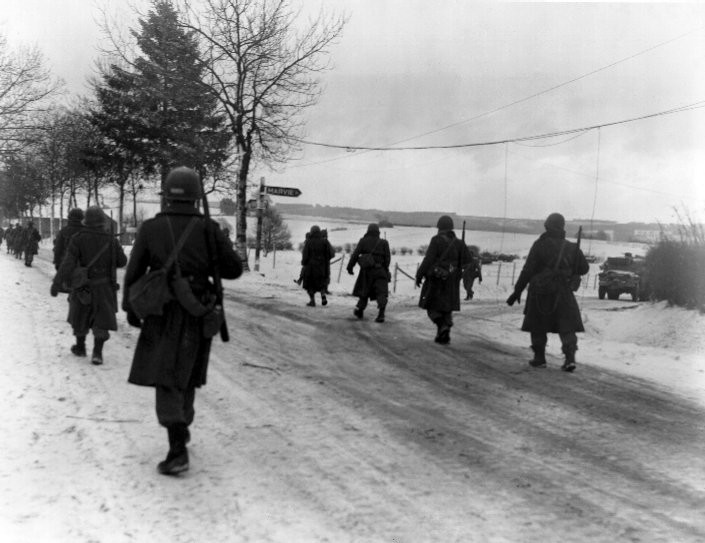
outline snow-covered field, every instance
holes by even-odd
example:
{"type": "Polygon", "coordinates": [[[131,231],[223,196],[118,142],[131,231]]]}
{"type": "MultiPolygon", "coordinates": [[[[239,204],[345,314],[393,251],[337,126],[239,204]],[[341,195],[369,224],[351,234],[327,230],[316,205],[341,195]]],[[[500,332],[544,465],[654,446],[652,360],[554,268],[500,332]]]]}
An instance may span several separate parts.
{"type": "MultiPolygon", "coordinates": [[[[463,526],[442,524],[443,510],[432,512],[439,527],[433,536],[386,538],[372,525],[365,527],[355,503],[336,505],[357,519],[351,525],[326,516],[334,504],[321,504],[318,511],[283,500],[287,482],[266,479],[268,487],[261,487],[248,465],[233,466],[230,449],[265,450],[271,437],[242,442],[237,436],[279,425],[260,410],[274,409],[282,384],[239,390],[234,398],[235,384],[247,378],[247,369],[277,376],[279,368],[246,337],[253,332],[287,336],[287,357],[309,363],[314,373],[324,371],[331,361],[311,350],[311,336],[291,336],[267,310],[273,300],[276,306],[301,306],[302,322],[306,322],[306,294],[293,283],[299,272],[300,254],[291,250],[262,257],[259,274],[254,272],[227,284],[228,296],[245,300],[238,314],[230,314],[232,344],[214,343],[213,377],[197,402],[197,424],[205,430],[195,441],[192,463],[204,465],[203,449],[208,450],[211,467],[194,468],[185,480],[160,477],[153,468],[166,452],[165,436],[154,420],[152,391],[127,385],[126,378],[137,334],[119,314],[119,330],[106,345],[106,365],[97,368],[69,353],[72,337],[65,319],[65,297],[51,298],[48,292],[53,270],[50,260],[50,242],[44,241],[33,269],[0,250],[0,275],[3,279],[0,346],[4,376],[0,381],[3,445],[0,449],[0,540],[9,542],[140,541],[462,541],[463,526]],[[236,415],[256,404],[246,421],[236,415]],[[232,349],[238,349],[239,366],[232,363],[232,349]],[[269,422],[251,422],[261,415],[269,422]]],[[[587,332],[579,338],[578,374],[596,367],[616,371],[627,379],[644,379],[666,394],[705,408],[705,315],[659,304],[598,300],[590,280],[578,293],[587,332]]],[[[455,337],[489,341],[510,350],[521,347],[529,357],[527,335],[519,331],[521,308],[505,306],[514,271],[494,264],[484,267],[485,280],[456,318],[455,337]]],[[[335,324],[329,341],[354,350],[355,336],[342,338],[355,300],[349,296],[354,278],[344,271],[345,259],[333,264],[330,305],[325,310],[335,324]]],[[[415,308],[418,291],[410,279],[398,271],[395,291],[390,298],[388,329],[398,323],[415,325],[421,338],[429,335],[426,313],[415,308]]],[[[329,229],[332,244],[355,243],[367,226],[289,218],[293,238],[302,239],[312,223],[329,229]]],[[[467,241],[488,249],[525,255],[534,237],[468,233],[467,241]]],[[[385,231],[392,247],[417,247],[428,242],[434,230],[397,227],[385,231]]],[[[307,453],[308,461],[326,465],[348,456],[332,442],[307,453]]],[[[317,403],[315,382],[303,380],[286,385],[313,409],[317,403]]],[[[348,419],[339,426],[326,419],[317,436],[336,435],[343,427],[364,425],[365,407],[359,407],[357,422],[348,419]]],[[[638,247],[595,243],[590,252],[599,256],[617,255],[628,250],[639,254],[638,247]]],[[[412,275],[421,256],[396,254],[392,263],[412,275]]],[[[550,366],[559,364],[560,351],[557,339],[549,339],[550,366]]],[[[563,540],[546,527],[542,541],[583,540],[581,535],[563,540]]],[[[311,489],[297,488],[301,497],[321,491],[320,482],[310,481],[311,489]]],[[[368,473],[356,474],[359,490],[365,489],[368,473]]],[[[513,537],[481,537],[472,540],[517,541],[513,537]]],[[[274,465],[274,457],[260,458],[263,465],[274,465]]],[[[277,435],[290,435],[284,425],[277,435]]],[[[525,360],[516,360],[517,367],[525,368],[525,360]]]]}

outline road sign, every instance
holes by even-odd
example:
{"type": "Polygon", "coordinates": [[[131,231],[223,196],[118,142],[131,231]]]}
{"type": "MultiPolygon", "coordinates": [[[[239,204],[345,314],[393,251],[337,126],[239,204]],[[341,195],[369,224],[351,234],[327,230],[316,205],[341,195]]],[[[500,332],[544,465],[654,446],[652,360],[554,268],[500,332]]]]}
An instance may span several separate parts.
{"type": "Polygon", "coordinates": [[[265,193],[273,195],[291,197],[297,197],[301,195],[301,191],[297,188],[285,187],[269,186],[265,186],[265,193]]]}

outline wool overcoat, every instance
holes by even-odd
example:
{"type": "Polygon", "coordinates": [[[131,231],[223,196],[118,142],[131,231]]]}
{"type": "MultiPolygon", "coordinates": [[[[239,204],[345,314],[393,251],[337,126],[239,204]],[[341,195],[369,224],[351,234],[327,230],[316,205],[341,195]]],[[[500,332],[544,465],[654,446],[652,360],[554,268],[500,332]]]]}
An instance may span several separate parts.
{"type": "Polygon", "coordinates": [[[74,234],[82,230],[83,226],[81,220],[69,219],[67,224],[57,233],[53,243],[53,262],[56,270],[60,266],[70,241],[74,234]]]}
{"type": "Polygon", "coordinates": [[[303,288],[310,292],[317,292],[326,290],[328,283],[330,269],[329,264],[335,253],[333,248],[329,241],[323,237],[320,232],[312,232],[304,245],[302,253],[303,279],[303,288]]]}
{"type": "Polygon", "coordinates": [[[457,238],[452,230],[444,230],[435,235],[431,240],[425,256],[417,271],[416,278],[417,284],[424,280],[419,306],[428,310],[444,313],[460,310],[460,281],[462,268],[470,263],[472,256],[465,243],[457,238]],[[444,280],[435,277],[430,273],[436,264],[440,264],[447,269],[451,270],[450,276],[444,280]]]}
{"type": "Polygon", "coordinates": [[[589,271],[589,266],[582,252],[575,243],[565,240],[565,231],[550,230],[543,233],[533,244],[514,288],[515,293],[520,294],[528,285],[528,291],[524,308],[524,318],[521,330],[529,332],[557,333],[583,332],[584,328],[578,305],[568,280],[563,281],[557,294],[540,294],[532,291],[531,279],[544,270],[554,268],[560,253],[561,257],[558,267],[564,274],[566,278],[585,275],[589,271]],[[565,242],[562,253],[561,246],[565,242]]]}
{"type": "Polygon", "coordinates": [[[23,233],[22,238],[22,247],[25,253],[36,255],[38,252],[38,245],[41,240],[41,235],[37,229],[33,226],[26,228],[23,233]]]}
{"type": "MultiPolygon", "coordinates": [[[[174,387],[183,390],[205,384],[211,339],[203,337],[203,319],[189,314],[175,299],[167,303],[161,316],[148,316],[143,320],[128,379],[129,383],[145,386],[161,386],[174,387]]],[[[192,205],[172,203],[167,210],[144,222],[137,234],[125,275],[122,308],[130,311],[128,295],[130,286],[149,271],[163,268],[164,264],[192,218],[197,219],[178,256],[178,261],[182,276],[187,277],[194,294],[203,300],[215,290],[209,278],[212,274],[205,218],[192,205]]],[[[215,239],[215,257],[221,277],[225,279],[235,279],[242,274],[242,262],[216,222],[212,220],[210,225],[215,239]]],[[[174,265],[170,271],[173,276],[174,265]]]]}
{"type": "Polygon", "coordinates": [[[118,240],[100,227],[86,227],[71,238],[67,250],[54,279],[54,285],[60,290],[64,290],[66,286],[70,285],[73,272],[77,266],[87,266],[101,250],[105,249],[88,270],[90,303],[82,303],[80,294],[72,290],[69,295],[69,310],[68,321],[76,331],[82,334],[93,328],[108,330],[117,330],[117,323],[115,315],[117,311],[117,285],[113,279],[112,269],[126,266],[127,258],[118,240]]]}
{"type": "Polygon", "coordinates": [[[375,300],[378,294],[388,295],[388,288],[387,284],[391,278],[389,268],[391,261],[391,254],[388,241],[380,237],[379,232],[368,232],[361,238],[352,254],[347,266],[348,272],[353,272],[354,268],[362,254],[371,254],[375,263],[372,267],[361,267],[353,289],[353,296],[375,300]]]}

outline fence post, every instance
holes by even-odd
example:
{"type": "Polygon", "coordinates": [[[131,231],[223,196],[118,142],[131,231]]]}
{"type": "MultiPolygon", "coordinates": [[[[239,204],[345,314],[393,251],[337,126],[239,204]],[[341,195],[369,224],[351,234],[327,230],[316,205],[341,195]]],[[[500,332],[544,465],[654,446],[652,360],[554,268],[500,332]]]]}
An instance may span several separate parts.
{"type": "Polygon", "coordinates": [[[514,285],[515,281],[514,282],[515,277],[516,265],[516,261],[513,261],[512,277],[511,281],[511,285],[514,285]]]}
{"type": "Polygon", "coordinates": [[[598,276],[596,273],[594,280],[593,290],[594,289],[598,288],[597,287],[598,276]]]}
{"type": "Polygon", "coordinates": [[[394,271],[393,282],[393,292],[395,293],[396,291],[397,281],[398,265],[395,261],[394,271]]]}
{"type": "Polygon", "coordinates": [[[499,284],[502,263],[500,260],[498,267],[496,282],[497,287],[499,284]]]}
{"type": "Polygon", "coordinates": [[[345,260],[345,253],[343,253],[341,257],[341,261],[340,265],[337,279],[337,283],[340,283],[341,275],[343,267],[343,264],[345,260]]]}
{"type": "Polygon", "coordinates": [[[274,244],[273,253],[272,269],[275,269],[276,265],[276,244],[274,244]]]}

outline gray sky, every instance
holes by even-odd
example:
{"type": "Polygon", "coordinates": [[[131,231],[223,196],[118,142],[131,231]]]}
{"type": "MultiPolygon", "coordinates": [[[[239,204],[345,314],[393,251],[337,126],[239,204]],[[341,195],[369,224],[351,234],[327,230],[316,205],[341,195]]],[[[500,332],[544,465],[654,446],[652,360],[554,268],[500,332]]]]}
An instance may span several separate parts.
{"type": "MultiPolygon", "coordinates": [[[[326,89],[318,105],[307,113],[306,140],[353,146],[432,146],[504,140],[615,122],[705,101],[705,4],[643,3],[478,3],[465,0],[340,0],[323,2],[326,11],[345,12],[351,17],[339,43],[330,51],[333,68],[321,78],[326,89]]],[[[301,188],[303,195],[296,200],[281,198],[277,201],[387,209],[451,211],[464,214],[522,217],[539,218],[558,210],[568,217],[669,222],[675,220],[674,208],[702,219],[705,211],[705,192],[701,187],[705,172],[705,108],[547,139],[470,148],[405,151],[348,151],[307,146],[276,173],[261,167],[252,176],[265,176],[268,184],[301,188]]],[[[97,3],[92,0],[3,0],[0,28],[14,43],[37,43],[56,72],[77,92],[84,92],[84,81],[98,52],[97,3]]]]}

